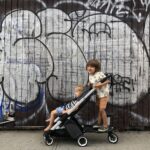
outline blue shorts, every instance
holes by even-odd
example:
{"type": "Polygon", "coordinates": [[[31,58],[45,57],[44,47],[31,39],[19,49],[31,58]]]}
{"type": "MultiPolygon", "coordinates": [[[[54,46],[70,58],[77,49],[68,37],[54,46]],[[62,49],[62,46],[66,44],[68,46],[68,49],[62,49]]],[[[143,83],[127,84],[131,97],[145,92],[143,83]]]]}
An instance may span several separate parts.
{"type": "Polygon", "coordinates": [[[61,107],[57,107],[56,110],[58,116],[62,115],[64,108],[64,106],[59,106],[61,107]]]}

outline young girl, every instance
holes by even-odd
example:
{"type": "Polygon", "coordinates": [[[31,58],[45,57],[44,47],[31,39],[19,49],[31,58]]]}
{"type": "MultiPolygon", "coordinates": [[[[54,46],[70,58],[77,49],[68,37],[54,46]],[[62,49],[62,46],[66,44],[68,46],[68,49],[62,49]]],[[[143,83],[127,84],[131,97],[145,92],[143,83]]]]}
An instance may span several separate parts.
{"type": "Polygon", "coordinates": [[[87,63],[86,68],[86,69],[89,74],[89,84],[92,84],[95,89],[96,87],[97,91],[97,103],[99,108],[98,119],[98,124],[92,127],[97,128],[98,128],[98,131],[103,132],[107,131],[108,130],[107,115],[105,110],[106,108],[109,97],[109,88],[108,83],[110,83],[110,81],[108,80],[103,83],[99,82],[105,77],[106,77],[102,71],[101,73],[101,66],[97,59],[96,61],[95,59],[93,60],[91,60],[87,63]],[[99,126],[101,125],[101,122],[103,122],[103,126],[99,126]]]}

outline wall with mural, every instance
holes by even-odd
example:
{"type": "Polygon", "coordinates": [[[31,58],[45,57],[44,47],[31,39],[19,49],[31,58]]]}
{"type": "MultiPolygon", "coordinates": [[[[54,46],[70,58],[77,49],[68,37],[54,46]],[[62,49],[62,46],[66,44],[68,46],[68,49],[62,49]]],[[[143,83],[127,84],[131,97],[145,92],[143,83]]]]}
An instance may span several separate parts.
{"type": "MultiPolygon", "coordinates": [[[[88,75],[85,69],[86,63],[89,60],[95,58],[101,61],[103,72],[112,75],[110,90],[110,98],[107,111],[112,114],[111,123],[120,130],[131,129],[147,129],[150,125],[150,37],[150,0],[0,0],[0,125],[9,127],[14,126],[41,126],[45,125],[45,120],[51,110],[64,102],[70,101],[74,97],[73,90],[77,84],[86,84],[88,81],[88,75]]],[[[78,118],[81,123],[91,125],[97,120],[97,109],[95,105],[95,99],[93,96],[91,99],[76,117],[78,118]]]]}

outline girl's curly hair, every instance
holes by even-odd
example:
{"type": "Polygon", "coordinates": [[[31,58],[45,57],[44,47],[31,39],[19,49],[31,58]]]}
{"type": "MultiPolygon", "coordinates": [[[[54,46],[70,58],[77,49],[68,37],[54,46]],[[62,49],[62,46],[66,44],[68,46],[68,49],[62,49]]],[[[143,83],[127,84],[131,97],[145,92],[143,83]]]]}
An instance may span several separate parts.
{"type": "Polygon", "coordinates": [[[86,71],[89,66],[94,67],[96,72],[100,71],[101,70],[101,66],[99,61],[95,59],[91,59],[93,60],[89,60],[86,65],[86,71]]]}

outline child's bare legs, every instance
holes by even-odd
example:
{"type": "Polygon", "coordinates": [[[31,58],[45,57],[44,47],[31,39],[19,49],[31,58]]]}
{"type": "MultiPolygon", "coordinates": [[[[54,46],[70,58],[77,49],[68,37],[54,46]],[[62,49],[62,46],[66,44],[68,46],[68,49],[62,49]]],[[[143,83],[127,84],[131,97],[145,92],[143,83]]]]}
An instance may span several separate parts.
{"type": "MultiPolygon", "coordinates": [[[[101,117],[99,118],[103,118],[101,120],[103,121],[103,125],[106,129],[108,127],[107,116],[105,109],[101,109],[100,111],[100,115],[101,117]]],[[[99,122],[98,121],[98,123],[99,123],[99,122]]],[[[100,121],[100,123],[101,123],[101,122],[100,121]]]]}
{"type": "Polygon", "coordinates": [[[98,116],[98,124],[100,127],[102,118],[101,111],[99,111],[98,116]]]}
{"type": "Polygon", "coordinates": [[[107,115],[105,110],[107,105],[108,99],[108,97],[102,97],[104,98],[100,98],[99,103],[99,107],[98,120],[98,125],[102,124],[101,123],[101,121],[103,121],[103,125],[106,129],[108,126],[107,115]]]}
{"type": "Polygon", "coordinates": [[[101,125],[101,121],[102,119],[100,110],[99,105],[100,105],[100,101],[97,97],[97,102],[96,103],[99,109],[98,114],[98,121],[97,125],[100,126],[101,125]]]}
{"type": "Polygon", "coordinates": [[[45,119],[46,122],[50,122],[50,118],[49,117],[46,121],[45,119]]]}
{"type": "Polygon", "coordinates": [[[50,119],[47,120],[49,120],[49,124],[44,130],[45,133],[47,131],[50,130],[53,125],[55,119],[57,115],[57,114],[56,110],[53,110],[50,115],[50,119]]]}

